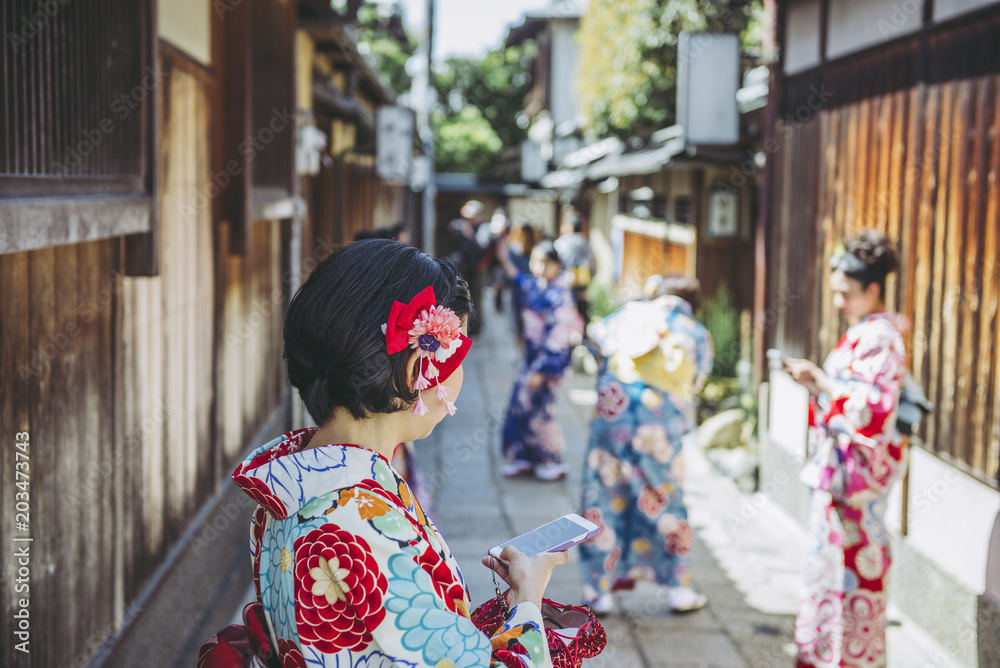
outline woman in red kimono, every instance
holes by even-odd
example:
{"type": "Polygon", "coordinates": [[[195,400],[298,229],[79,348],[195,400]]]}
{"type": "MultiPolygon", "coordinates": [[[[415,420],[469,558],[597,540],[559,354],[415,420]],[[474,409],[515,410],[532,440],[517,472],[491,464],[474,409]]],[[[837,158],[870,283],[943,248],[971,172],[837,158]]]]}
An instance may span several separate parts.
{"type": "Polygon", "coordinates": [[[795,639],[798,649],[797,667],[885,667],[887,580],[890,563],[890,537],[884,522],[888,491],[905,470],[906,454],[896,427],[896,409],[907,369],[902,333],[906,329],[904,317],[884,310],[885,277],[897,267],[898,257],[888,238],[876,232],[867,229],[845,240],[831,259],[833,302],[851,326],[820,368],[808,360],[789,359],[784,362],[793,379],[810,390],[810,459],[801,477],[813,490],[809,524],[815,543],[806,567],[806,588],[796,620],[795,639]]]}

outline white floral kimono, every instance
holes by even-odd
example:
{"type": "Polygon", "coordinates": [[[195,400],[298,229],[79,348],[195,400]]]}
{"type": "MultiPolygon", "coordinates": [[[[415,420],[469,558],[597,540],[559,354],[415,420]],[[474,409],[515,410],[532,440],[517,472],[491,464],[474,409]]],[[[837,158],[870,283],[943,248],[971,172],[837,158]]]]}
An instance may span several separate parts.
{"type": "Polygon", "coordinates": [[[492,639],[479,631],[469,619],[469,597],[464,578],[445,541],[422,510],[405,482],[384,458],[369,449],[353,445],[330,445],[304,450],[316,428],[292,431],[258,449],[232,474],[236,484],[260,504],[251,526],[251,550],[256,593],[266,613],[284,668],[312,666],[332,668],[395,668],[412,667],[463,668],[499,666],[538,668],[551,666],[539,608],[530,602],[517,605],[492,639]]]}

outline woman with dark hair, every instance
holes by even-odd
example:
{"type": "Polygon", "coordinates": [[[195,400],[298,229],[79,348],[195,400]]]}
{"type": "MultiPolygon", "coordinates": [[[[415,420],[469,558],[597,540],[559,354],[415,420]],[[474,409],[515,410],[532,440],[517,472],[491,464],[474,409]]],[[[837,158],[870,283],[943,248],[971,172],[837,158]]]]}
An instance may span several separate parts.
{"type": "Polygon", "coordinates": [[[907,329],[904,317],[886,311],[884,299],[887,275],[896,269],[899,257],[887,237],[872,230],[864,230],[846,239],[830,259],[830,283],[834,303],[850,326],[821,368],[809,360],[785,359],[785,366],[793,379],[808,389],[811,396],[809,416],[811,458],[801,476],[812,491],[810,522],[815,543],[806,567],[807,586],[796,621],[797,667],[885,667],[886,581],[890,564],[890,538],[884,522],[888,491],[905,471],[906,454],[896,427],[896,412],[907,366],[902,333],[907,329]]]}
{"type": "Polygon", "coordinates": [[[666,274],[652,300],[629,303],[589,329],[590,340],[600,348],[602,361],[597,383],[598,399],[583,475],[582,515],[602,528],[599,534],[581,546],[581,564],[584,576],[584,598],[596,613],[610,613],[614,608],[611,591],[632,588],[636,581],[645,580],[667,587],[668,606],[677,613],[703,608],[708,598],[690,588],[690,554],[692,533],[683,499],[682,438],[695,427],[694,398],[712,368],[713,352],[710,334],[693,316],[701,302],[699,281],[681,274],[666,274]]]}
{"type": "Polygon", "coordinates": [[[569,365],[572,337],[582,331],[582,322],[577,312],[568,280],[563,271],[562,263],[551,241],[543,240],[532,249],[529,262],[530,273],[520,272],[511,260],[506,242],[500,242],[499,259],[513,281],[513,289],[519,292],[522,314],[524,345],[523,358],[518,370],[504,424],[502,452],[506,463],[501,470],[504,476],[516,476],[533,470],[537,479],[553,482],[566,474],[563,456],[565,445],[561,428],[556,418],[555,391],[569,365]]]}
{"type": "Polygon", "coordinates": [[[289,378],[319,427],[292,431],[254,451],[232,474],[236,484],[260,504],[250,529],[255,587],[282,666],[501,666],[497,652],[517,654],[525,667],[550,666],[539,605],[553,567],[566,561],[565,553],[529,557],[508,548],[502,555],[508,566],[496,565],[496,573],[512,586],[507,596],[511,607],[500,643],[479,632],[469,618],[469,596],[462,573],[444,540],[389,460],[398,442],[425,438],[446,414],[453,414],[463,379],[462,362],[472,342],[464,333],[473,308],[466,284],[448,261],[434,260],[418,250],[390,240],[366,240],[348,244],[317,266],[290,304],[284,327],[285,354],[289,378]]]}

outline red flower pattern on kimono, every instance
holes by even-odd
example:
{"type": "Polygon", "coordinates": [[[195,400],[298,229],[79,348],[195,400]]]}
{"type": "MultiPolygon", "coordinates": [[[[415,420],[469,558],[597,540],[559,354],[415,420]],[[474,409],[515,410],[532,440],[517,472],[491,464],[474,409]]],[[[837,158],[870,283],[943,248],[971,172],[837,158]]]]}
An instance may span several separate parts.
{"type": "Polygon", "coordinates": [[[844,655],[862,665],[874,664],[883,658],[885,650],[886,613],[884,595],[867,591],[862,588],[848,594],[845,603],[845,616],[843,636],[844,655]]]}
{"type": "Polygon", "coordinates": [[[233,479],[252,499],[262,506],[274,517],[286,517],[288,513],[283,502],[273,493],[265,482],[256,477],[239,474],[234,474],[233,479]]]}
{"type": "Polygon", "coordinates": [[[818,668],[831,668],[838,665],[837,655],[842,639],[842,628],[840,622],[843,612],[841,599],[833,594],[817,599],[809,597],[801,603],[799,614],[800,623],[796,626],[795,639],[800,649],[798,666],[814,666],[818,668]]]}
{"type": "Polygon", "coordinates": [[[282,662],[282,668],[308,668],[301,649],[292,641],[282,638],[278,638],[278,654],[282,662]]]}
{"type": "Polygon", "coordinates": [[[596,409],[598,417],[608,422],[613,422],[617,420],[628,407],[630,403],[630,399],[618,383],[611,383],[599,390],[598,400],[596,409]]]}
{"type": "Polygon", "coordinates": [[[431,575],[435,588],[446,605],[452,611],[467,617],[469,613],[465,587],[456,579],[453,572],[441,555],[428,546],[417,560],[422,569],[431,575]]]}
{"type": "Polygon", "coordinates": [[[328,524],[295,541],[295,588],[297,625],[302,643],[316,647],[319,651],[332,654],[345,649],[362,649],[372,642],[372,630],[377,627],[385,616],[383,601],[387,587],[387,580],[379,569],[368,544],[363,538],[328,524]]]}
{"type": "Polygon", "coordinates": [[[255,592],[259,601],[261,597],[260,584],[257,574],[259,573],[261,555],[263,544],[264,527],[267,516],[267,512],[262,506],[258,506],[253,513],[251,524],[251,550],[255,592]]]}
{"type": "Polygon", "coordinates": [[[691,549],[693,537],[691,527],[687,521],[681,520],[678,524],[677,528],[666,536],[666,545],[667,549],[675,554],[683,556],[688,554],[691,549]]]}
{"type": "Polygon", "coordinates": [[[658,517],[661,511],[666,507],[668,499],[665,494],[662,494],[649,485],[646,485],[643,489],[638,500],[638,508],[647,516],[654,519],[658,517]]]}
{"type": "MultiPolygon", "coordinates": [[[[284,503],[267,502],[255,512],[251,532],[251,552],[258,600],[271,621],[278,643],[275,649],[283,668],[311,665],[443,665],[432,648],[448,646],[454,665],[501,667],[507,664],[491,651],[490,641],[472,624],[463,576],[445,541],[422,512],[411,491],[386,459],[366,448],[349,444],[331,444],[303,450],[317,428],[295,430],[260,447],[239,465],[233,477],[252,499],[267,498],[259,482],[284,503]],[[423,625],[424,614],[431,611],[434,628],[423,625]]],[[[512,607],[506,621],[509,629],[520,629],[520,638],[509,644],[523,647],[517,667],[530,668],[546,658],[542,614],[536,606],[526,603],[512,607]]]]}

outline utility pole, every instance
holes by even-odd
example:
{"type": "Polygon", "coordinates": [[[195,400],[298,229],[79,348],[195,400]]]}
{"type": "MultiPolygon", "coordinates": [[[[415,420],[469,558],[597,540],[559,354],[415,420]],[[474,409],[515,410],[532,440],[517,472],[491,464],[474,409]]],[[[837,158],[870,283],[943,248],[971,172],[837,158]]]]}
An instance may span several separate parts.
{"type": "Polygon", "coordinates": [[[426,165],[426,182],[423,192],[423,251],[433,257],[435,253],[436,219],[436,180],[434,166],[434,136],[431,116],[434,97],[433,74],[434,31],[435,19],[435,0],[427,0],[426,78],[426,89],[424,98],[423,123],[421,129],[421,136],[423,147],[423,154],[426,165]]]}

